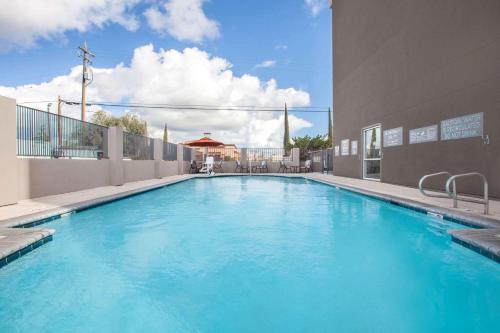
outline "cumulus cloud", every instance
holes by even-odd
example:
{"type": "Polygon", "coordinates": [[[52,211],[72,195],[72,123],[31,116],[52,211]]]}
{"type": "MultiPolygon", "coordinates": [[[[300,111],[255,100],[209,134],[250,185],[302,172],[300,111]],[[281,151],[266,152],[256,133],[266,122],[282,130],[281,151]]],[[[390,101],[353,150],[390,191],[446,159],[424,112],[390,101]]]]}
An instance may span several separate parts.
{"type": "Polygon", "coordinates": [[[203,4],[207,0],[169,0],[161,5],[160,7],[154,6],[147,9],[144,14],[150,27],[161,34],[168,34],[181,41],[188,41],[196,43],[201,43],[205,38],[210,39],[216,39],[220,34],[218,22],[207,18],[202,8],[203,4]]]}
{"type": "Polygon", "coordinates": [[[305,3],[311,12],[313,16],[317,16],[327,5],[327,0],[305,0],[305,3]]]}
{"type": "Polygon", "coordinates": [[[113,23],[118,24],[131,31],[137,30],[139,24],[131,10],[140,0],[48,0],[44,1],[36,0],[1,0],[0,5],[0,50],[6,50],[13,47],[28,48],[34,46],[38,39],[50,39],[63,37],[66,31],[73,30],[84,32],[94,27],[101,28],[107,24],[113,23]]]}
{"type": "MultiPolygon", "coordinates": [[[[94,82],[88,87],[87,94],[88,101],[125,101],[150,104],[230,106],[235,105],[253,105],[263,107],[283,106],[285,102],[290,106],[306,106],[310,104],[310,98],[307,92],[293,88],[279,88],[276,80],[262,81],[258,77],[246,74],[241,76],[234,75],[229,60],[213,56],[197,48],[187,48],[182,51],[161,49],[157,51],[150,44],[135,49],[130,65],[120,64],[111,68],[94,68],[94,82]]],[[[164,123],[168,123],[171,138],[177,142],[200,137],[206,131],[213,132],[213,137],[228,143],[234,143],[239,145],[281,147],[283,131],[283,114],[267,112],[239,112],[223,110],[191,111],[186,110],[134,109],[150,126],[150,135],[161,137],[164,123]]],[[[0,86],[0,94],[16,98],[20,101],[53,100],[60,94],[64,100],[80,101],[81,66],[76,66],[67,74],[56,77],[47,82],[14,87],[0,86]]],[[[291,133],[313,125],[307,121],[291,114],[289,118],[291,133]]],[[[72,107],[64,105],[63,114],[79,118],[78,107],[72,107]]],[[[31,105],[42,109],[46,109],[46,104],[31,105]]]]}
{"type": "Polygon", "coordinates": [[[260,63],[255,66],[257,68],[267,68],[274,67],[276,65],[276,61],[274,60],[266,60],[260,63]]]}

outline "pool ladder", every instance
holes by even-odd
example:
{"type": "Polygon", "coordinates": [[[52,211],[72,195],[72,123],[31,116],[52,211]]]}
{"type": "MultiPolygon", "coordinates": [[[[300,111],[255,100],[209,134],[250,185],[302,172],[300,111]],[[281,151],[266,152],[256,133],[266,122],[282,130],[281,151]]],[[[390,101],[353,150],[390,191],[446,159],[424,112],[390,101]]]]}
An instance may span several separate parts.
{"type": "Polygon", "coordinates": [[[489,205],[488,182],[486,178],[483,174],[476,172],[467,173],[463,174],[453,175],[448,172],[445,171],[426,175],[421,178],[419,182],[419,189],[421,193],[425,196],[429,197],[444,198],[448,198],[453,199],[453,207],[458,209],[458,201],[470,202],[484,205],[484,213],[486,216],[489,212],[489,205]],[[483,198],[476,198],[470,197],[458,196],[457,191],[456,180],[460,178],[465,178],[468,177],[479,177],[483,182],[483,198]],[[448,178],[445,186],[445,190],[446,194],[432,194],[425,191],[423,187],[424,181],[430,178],[444,175],[448,176],[448,178]]]}

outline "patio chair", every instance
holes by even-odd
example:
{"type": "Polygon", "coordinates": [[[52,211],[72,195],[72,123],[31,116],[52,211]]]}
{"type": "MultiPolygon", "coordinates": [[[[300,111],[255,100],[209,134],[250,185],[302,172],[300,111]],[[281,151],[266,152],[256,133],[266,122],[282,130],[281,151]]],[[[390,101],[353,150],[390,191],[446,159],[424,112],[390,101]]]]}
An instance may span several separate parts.
{"type": "Polygon", "coordinates": [[[328,168],[327,161],[324,157],[323,162],[323,174],[328,174],[328,170],[329,172],[328,168]]]}
{"type": "Polygon", "coordinates": [[[264,172],[265,169],[267,173],[268,171],[267,161],[261,161],[260,165],[253,166],[253,172],[264,172]]]}
{"type": "Polygon", "coordinates": [[[214,172],[216,171],[222,173],[223,171],[223,161],[221,160],[216,162],[215,161],[214,168],[214,172]]]}
{"type": "Polygon", "coordinates": [[[239,171],[241,174],[245,169],[247,173],[249,170],[248,166],[244,166],[240,161],[236,161],[236,164],[235,173],[239,171]]]}
{"type": "Polygon", "coordinates": [[[202,173],[206,173],[210,175],[212,175],[214,172],[214,158],[211,156],[207,156],[205,162],[203,166],[199,171],[202,173]]]}
{"type": "Polygon", "coordinates": [[[193,173],[191,174],[198,173],[199,171],[199,169],[197,164],[196,161],[192,160],[191,163],[189,173],[193,173]]]}
{"type": "Polygon", "coordinates": [[[310,172],[311,172],[312,168],[311,170],[311,160],[306,160],[304,164],[305,165],[300,167],[300,171],[304,170],[305,173],[310,172]]]}
{"type": "Polygon", "coordinates": [[[278,171],[279,174],[281,172],[284,173],[288,171],[291,170],[291,167],[287,166],[285,162],[284,161],[280,161],[280,165],[278,171]]]}

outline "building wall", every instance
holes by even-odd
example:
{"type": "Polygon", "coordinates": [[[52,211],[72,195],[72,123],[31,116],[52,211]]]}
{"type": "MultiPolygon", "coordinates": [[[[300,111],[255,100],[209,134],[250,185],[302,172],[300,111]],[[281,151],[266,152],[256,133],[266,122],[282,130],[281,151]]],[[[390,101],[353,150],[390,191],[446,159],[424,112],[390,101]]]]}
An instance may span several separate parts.
{"type": "MultiPolygon", "coordinates": [[[[343,139],[358,140],[359,144],[357,156],[334,156],[334,171],[335,175],[362,178],[362,128],[375,124],[381,124],[383,130],[403,126],[403,146],[382,148],[381,177],[382,182],[416,186],[420,177],[426,174],[445,170],[454,174],[473,171],[484,173],[490,182],[490,194],[500,198],[500,0],[333,0],[334,79],[334,145],[340,146],[343,139]],[[479,112],[484,113],[484,134],[489,136],[489,144],[484,144],[482,137],[414,144],[408,142],[409,130],[435,124],[440,125],[440,121],[479,112]]],[[[478,195],[480,188],[470,181],[460,181],[459,190],[478,195]]],[[[434,182],[434,187],[443,185],[434,182]]]]}

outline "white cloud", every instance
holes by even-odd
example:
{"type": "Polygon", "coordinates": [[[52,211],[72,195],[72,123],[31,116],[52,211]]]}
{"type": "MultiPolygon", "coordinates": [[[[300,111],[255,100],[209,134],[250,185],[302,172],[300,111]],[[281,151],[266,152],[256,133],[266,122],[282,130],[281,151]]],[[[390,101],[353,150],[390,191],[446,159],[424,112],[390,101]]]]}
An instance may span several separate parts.
{"type": "Polygon", "coordinates": [[[0,50],[6,50],[13,47],[28,48],[34,46],[38,39],[51,39],[63,37],[65,32],[69,30],[75,30],[79,32],[84,32],[94,27],[101,28],[107,24],[113,23],[118,24],[129,30],[133,31],[137,29],[139,25],[131,10],[140,0],[21,0],[0,0],[0,50]]]}
{"type": "Polygon", "coordinates": [[[207,0],[169,0],[159,7],[151,7],[146,10],[144,14],[150,27],[161,34],[168,34],[181,41],[190,41],[196,43],[201,43],[205,38],[210,39],[216,39],[220,34],[218,22],[207,18],[202,8],[203,4],[207,0]]]}
{"type": "Polygon", "coordinates": [[[323,9],[327,7],[327,0],[305,0],[305,3],[311,12],[313,16],[317,16],[323,9]]]}
{"type": "Polygon", "coordinates": [[[260,63],[255,66],[257,68],[267,68],[274,67],[276,65],[276,61],[274,60],[266,60],[260,63]]]}
{"type": "MultiPolygon", "coordinates": [[[[279,88],[275,79],[264,82],[255,76],[249,75],[235,76],[231,70],[231,65],[227,60],[211,56],[207,53],[196,48],[187,48],[181,52],[176,50],[154,50],[152,45],[146,45],[135,49],[130,65],[120,64],[112,68],[94,68],[94,82],[87,88],[87,101],[126,101],[175,105],[252,105],[264,107],[281,106],[286,102],[290,106],[308,106],[311,98],[307,92],[293,88],[279,88]]],[[[281,147],[283,131],[283,114],[267,112],[201,111],[142,109],[134,109],[149,123],[152,136],[161,137],[164,123],[168,123],[171,138],[177,142],[200,137],[204,131],[212,132],[214,138],[239,145],[281,147]]],[[[20,101],[53,100],[60,94],[63,99],[76,101],[80,99],[81,66],[76,66],[66,75],[58,76],[47,82],[16,87],[0,87],[0,94],[16,98],[20,101]]],[[[300,129],[313,126],[310,122],[290,114],[289,120],[292,133],[300,129]]],[[[79,117],[79,108],[64,105],[62,114],[79,117]]],[[[31,105],[45,110],[47,104],[31,105]]]]}
{"type": "Polygon", "coordinates": [[[288,49],[288,46],[284,44],[278,44],[280,45],[276,45],[275,48],[277,50],[282,50],[284,51],[288,49]]]}

